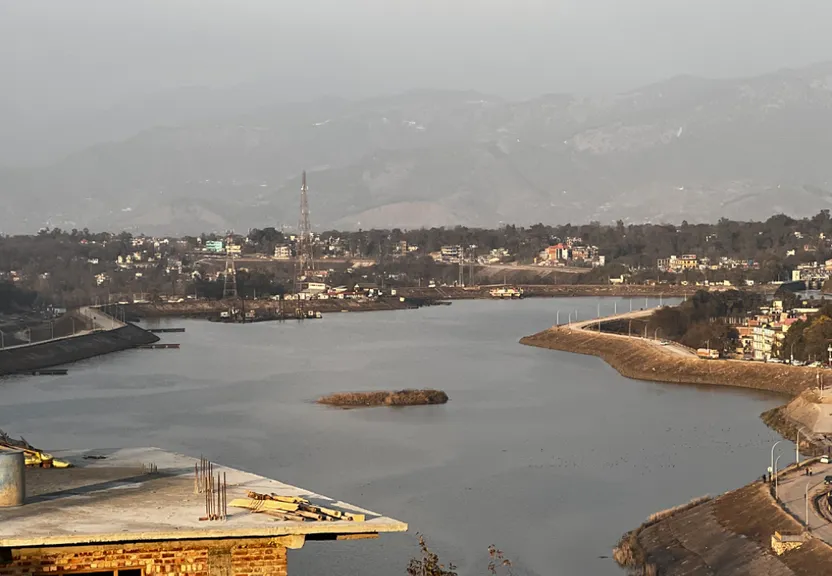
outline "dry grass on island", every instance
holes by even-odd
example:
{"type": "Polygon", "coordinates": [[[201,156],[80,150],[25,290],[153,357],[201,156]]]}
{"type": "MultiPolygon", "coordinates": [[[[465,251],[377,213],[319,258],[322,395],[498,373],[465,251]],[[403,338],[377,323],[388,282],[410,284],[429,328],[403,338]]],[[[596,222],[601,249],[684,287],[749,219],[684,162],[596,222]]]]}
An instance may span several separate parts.
{"type": "Polygon", "coordinates": [[[316,403],[342,407],[397,406],[407,406],[445,404],[448,400],[448,396],[444,391],[429,389],[420,390],[382,391],[337,393],[319,398],[316,403]]]}

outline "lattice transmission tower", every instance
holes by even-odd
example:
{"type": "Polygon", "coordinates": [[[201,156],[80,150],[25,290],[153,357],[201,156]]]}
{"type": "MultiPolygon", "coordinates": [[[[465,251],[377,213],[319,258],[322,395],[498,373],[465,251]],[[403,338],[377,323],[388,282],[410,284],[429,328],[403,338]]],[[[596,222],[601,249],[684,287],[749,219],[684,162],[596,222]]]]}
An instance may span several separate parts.
{"type": "Polygon", "coordinates": [[[298,277],[307,275],[315,269],[313,247],[313,238],[310,221],[310,215],[308,199],[308,189],[306,177],[306,173],[304,170],[302,178],[300,205],[299,236],[297,253],[298,265],[297,271],[298,277]]]}
{"type": "Polygon", "coordinates": [[[226,241],[226,257],[224,277],[223,295],[223,299],[234,298],[238,297],[237,287],[236,268],[234,260],[235,256],[231,249],[233,239],[230,235],[226,241]]]}

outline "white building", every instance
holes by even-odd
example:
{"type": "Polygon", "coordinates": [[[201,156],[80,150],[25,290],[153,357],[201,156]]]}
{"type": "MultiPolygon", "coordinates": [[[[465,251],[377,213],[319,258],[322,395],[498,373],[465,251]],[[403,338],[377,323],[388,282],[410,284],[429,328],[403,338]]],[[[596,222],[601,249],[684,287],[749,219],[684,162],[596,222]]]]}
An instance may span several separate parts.
{"type": "Polygon", "coordinates": [[[290,260],[292,256],[291,250],[289,245],[276,245],[274,252],[274,258],[280,260],[290,260]]]}

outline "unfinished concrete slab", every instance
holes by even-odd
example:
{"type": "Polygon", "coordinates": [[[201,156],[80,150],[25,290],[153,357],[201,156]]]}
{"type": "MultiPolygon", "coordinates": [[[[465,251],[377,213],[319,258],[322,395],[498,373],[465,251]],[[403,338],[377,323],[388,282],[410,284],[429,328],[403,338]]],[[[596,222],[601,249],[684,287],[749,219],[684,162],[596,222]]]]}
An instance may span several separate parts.
{"type": "Polygon", "coordinates": [[[405,523],[310,491],[251,473],[215,464],[212,471],[227,478],[227,497],[229,502],[237,498],[246,498],[249,492],[307,499],[310,503],[350,513],[366,515],[364,520],[287,521],[245,509],[229,507],[227,520],[199,520],[205,516],[205,495],[196,493],[194,468],[199,459],[152,448],[55,452],[54,457],[70,461],[74,467],[66,469],[26,469],[26,503],[18,508],[0,508],[0,548],[63,546],[172,540],[194,540],[298,536],[302,546],[303,539],[322,539],[407,531],[405,523]]]}

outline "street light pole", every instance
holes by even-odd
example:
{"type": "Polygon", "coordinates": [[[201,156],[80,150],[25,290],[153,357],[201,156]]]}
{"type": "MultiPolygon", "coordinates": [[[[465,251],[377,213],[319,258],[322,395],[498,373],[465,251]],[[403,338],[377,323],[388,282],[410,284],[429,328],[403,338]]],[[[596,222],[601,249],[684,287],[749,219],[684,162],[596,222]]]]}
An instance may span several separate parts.
{"type": "Polygon", "coordinates": [[[774,443],[771,449],[771,456],[770,463],[771,461],[770,469],[770,473],[773,474],[774,470],[774,451],[777,445],[783,441],[781,440],[774,443]]]}
{"type": "Polygon", "coordinates": [[[807,480],[805,487],[804,495],[805,501],[805,509],[806,527],[808,531],[810,529],[809,510],[808,490],[811,480],[807,480]]]}
{"type": "Polygon", "coordinates": [[[559,326],[559,316],[560,312],[561,311],[557,310],[556,315],[556,326],[559,326]]]}
{"type": "MultiPolygon", "coordinates": [[[[775,473],[775,499],[778,500],[779,498],[779,473],[775,473]]],[[[780,457],[782,456],[782,454],[778,454],[777,459],[776,458],[774,468],[777,469],[780,457]]]]}

